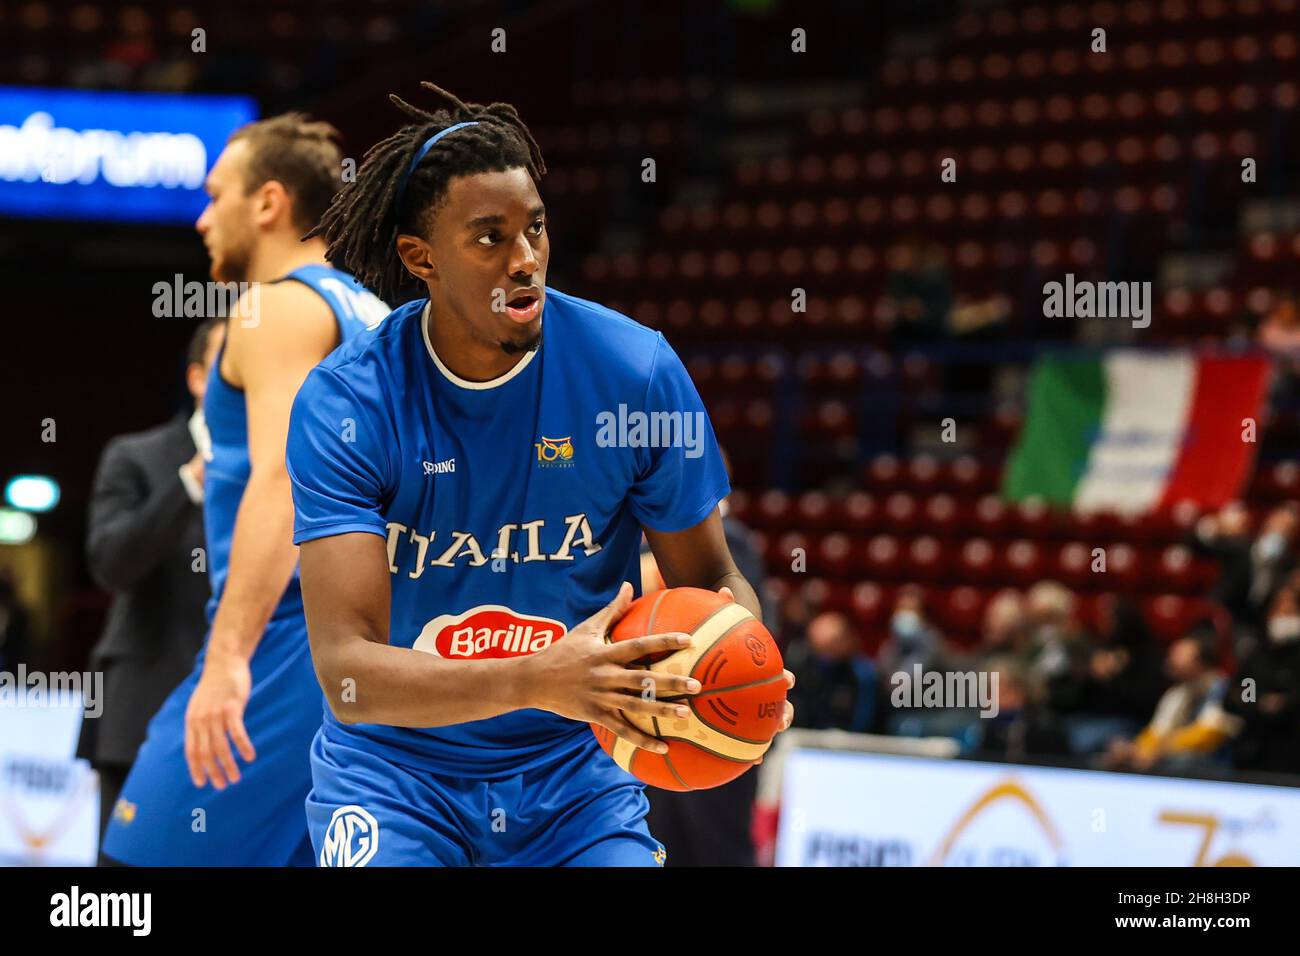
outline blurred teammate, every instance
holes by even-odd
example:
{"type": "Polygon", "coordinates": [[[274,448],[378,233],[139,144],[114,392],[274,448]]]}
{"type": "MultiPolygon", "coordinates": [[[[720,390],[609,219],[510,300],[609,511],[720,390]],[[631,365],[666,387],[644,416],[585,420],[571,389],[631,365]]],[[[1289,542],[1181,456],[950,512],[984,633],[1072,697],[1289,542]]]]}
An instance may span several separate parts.
{"type": "Polygon", "coordinates": [[[174,691],[154,720],[117,805],[104,842],[104,855],[132,865],[281,865],[311,862],[302,802],[309,788],[308,747],[321,719],[320,692],[312,670],[291,535],[292,501],[283,458],[292,398],[310,369],[339,345],[381,320],[388,307],[325,262],[322,240],[300,241],[321,216],[340,184],[341,158],[332,126],[289,113],[243,127],[233,134],[206,181],[210,202],[195,225],[212,258],[211,273],[216,281],[252,283],[227,323],[227,338],[208,382],[203,408],[212,449],[204,471],[207,560],[212,584],[208,638],[192,674],[174,691]]]}
{"type": "Polygon", "coordinates": [[[430,114],[393,99],[415,122],[375,146],[321,221],[331,257],[392,300],[415,279],[426,295],[393,311],[378,333],[350,343],[312,372],[294,404],[288,454],[313,655],[330,710],[313,746],[309,824],[322,865],[662,865],[665,851],[647,830],[644,787],[602,752],[586,722],[600,723],[636,745],[664,753],[666,745],[635,730],[621,711],[671,718],[682,705],[641,697],[647,685],[659,695],[694,693],[700,685],[681,676],[665,682],[629,665],[647,653],[684,647],[686,636],[664,634],[607,646],[604,635],[631,600],[643,527],[667,585],[727,589],[757,616],[759,601],[728,553],[717,506],[730,490],[713,433],[685,368],[661,336],[606,308],[545,287],[550,242],[537,184],[546,169],[534,140],[510,104],[468,105],[426,83],[452,106],[430,114]],[[618,429],[598,431],[598,415],[675,413],[681,442],[640,442],[618,429]],[[355,441],[340,441],[337,421],[355,419],[355,441]]]}
{"type": "Polygon", "coordinates": [[[204,609],[211,587],[201,565],[195,570],[195,552],[204,546],[202,501],[204,457],[195,436],[201,432],[203,398],[211,367],[224,339],[224,322],[213,317],[200,324],[190,340],[185,381],[194,401],[170,421],[143,432],[116,437],[106,445],[97,468],[88,518],[87,560],[93,579],[115,596],[102,637],[91,653],[91,669],[104,672],[105,706],[101,718],[83,721],[77,755],[88,759],[100,777],[101,839],[126,776],[144,739],[148,723],[174,689],[192,669],[205,635],[204,609]]]}

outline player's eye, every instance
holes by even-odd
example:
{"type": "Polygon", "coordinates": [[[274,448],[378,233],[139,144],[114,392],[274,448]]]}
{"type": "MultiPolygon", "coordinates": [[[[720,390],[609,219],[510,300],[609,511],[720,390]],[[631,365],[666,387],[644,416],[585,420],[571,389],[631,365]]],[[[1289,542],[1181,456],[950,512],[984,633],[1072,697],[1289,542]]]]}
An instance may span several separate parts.
{"type": "Polygon", "coordinates": [[[480,244],[487,246],[494,244],[497,240],[498,236],[495,232],[489,232],[479,237],[476,241],[480,244]]]}
{"type": "Polygon", "coordinates": [[[544,220],[539,217],[530,227],[533,231],[533,235],[540,236],[544,229],[544,220]]]}

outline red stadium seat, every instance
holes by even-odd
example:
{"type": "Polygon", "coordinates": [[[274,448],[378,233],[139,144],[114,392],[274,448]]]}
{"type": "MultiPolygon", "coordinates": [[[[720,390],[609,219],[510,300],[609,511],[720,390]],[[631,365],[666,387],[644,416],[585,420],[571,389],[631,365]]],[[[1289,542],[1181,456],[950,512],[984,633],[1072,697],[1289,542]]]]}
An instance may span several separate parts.
{"type": "Polygon", "coordinates": [[[767,566],[782,574],[801,573],[815,573],[815,560],[809,537],[801,532],[796,531],[769,535],[769,545],[767,553],[767,566]],[[795,561],[800,561],[803,571],[796,571],[795,561]]]}
{"type": "Polygon", "coordinates": [[[841,512],[845,527],[849,532],[859,536],[878,529],[881,525],[877,519],[876,499],[871,495],[864,492],[853,492],[844,500],[841,512]]]}
{"type": "Polygon", "coordinates": [[[1089,588],[1092,583],[1093,567],[1095,560],[1092,547],[1081,542],[1075,541],[1063,545],[1057,554],[1055,563],[1050,570],[1051,575],[1073,590],[1089,588]]]}
{"type": "Polygon", "coordinates": [[[950,494],[936,494],[927,499],[924,510],[925,529],[951,542],[958,528],[958,511],[956,500],[950,494]]]}
{"type": "Polygon", "coordinates": [[[987,592],[968,586],[959,586],[948,592],[946,603],[942,610],[942,621],[946,637],[960,644],[971,645],[979,640],[984,609],[987,603],[987,592]]]}
{"type": "Polygon", "coordinates": [[[977,501],[973,515],[977,533],[994,538],[1007,537],[1012,526],[1009,507],[1003,499],[995,495],[985,495],[977,501]]]}
{"type": "Polygon", "coordinates": [[[958,578],[962,583],[974,585],[988,585],[995,582],[995,550],[987,539],[975,538],[966,542],[961,549],[958,562],[958,578]]]}
{"type": "Polygon", "coordinates": [[[888,496],[884,502],[883,517],[887,529],[896,534],[910,536],[916,533],[921,522],[921,517],[915,497],[903,492],[897,492],[888,496]]]}
{"type": "Polygon", "coordinates": [[[884,495],[901,487],[905,477],[902,466],[898,458],[892,455],[877,455],[870,463],[867,474],[867,483],[870,490],[875,494],[884,495]]]}
{"type": "Polygon", "coordinates": [[[945,576],[948,564],[942,543],[936,538],[928,535],[917,538],[908,545],[903,564],[904,572],[910,579],[928,582],[937,582],[945,576]]]}
{"type": "Polygon", "coordinates": [[[1026,587],[1044,578],[1045,564],[1039,545],[1031,541],[1022,539],[1011,542],[1007,547],[1003,557],[1005,571],[1009,579],[1021,587],[1026,587]]]}
{"type": "Polygon", "coordinates": [[[899,544],[896,538],[889,535],[876,535],[867,542],[865,550],[865,568],[868,577],[874,580],[894,581],[899,579],[901,574],[901,557],[899,544]]]}
{"type": "Polygon", "coordinates": [[[785,492],[773,489],[765,492],[761,495],[753,512],[753,518],[756,528],[779,530],[790,526],[792,513],[792,505],[789,497],[785,492]]]}
{"type": "Polygon", "coordinates": [[[860,568],[860,564],[854,560],[852,541],[848,535],[836,532],[828,535],[821,539],[818,545],[816,555],[816,567],[818,573],[830,578],[847,578],[855,574],[860,568]]]}
{"type": "Polygon", "coordinates": [[[813,531],[823,531],[833,526],[835,522],[830,496],[821,491],[810,491],[799,496],[795,508],[795,519],[801,526],[813,531]]]}

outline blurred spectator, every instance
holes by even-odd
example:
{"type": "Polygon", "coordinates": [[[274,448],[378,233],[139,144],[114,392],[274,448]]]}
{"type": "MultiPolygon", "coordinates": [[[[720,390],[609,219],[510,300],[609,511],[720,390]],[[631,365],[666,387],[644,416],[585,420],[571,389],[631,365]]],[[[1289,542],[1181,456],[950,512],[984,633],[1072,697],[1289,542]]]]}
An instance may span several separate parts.
{"type": "Polygon", "coordinates": [[[1234,743],[1234,765],[1241,770],[1300,773],[1300,576],[1293,575],[1274,597],[1263,629],[1264,635],[1255,648],[1241,663],[1225,697],[1224,709],[1243,720],[1243,730],[1234,743]]]}
{"type": "Polygon", "coordinates": [[[1256,628],[1273,592],[1295,565],[1294,546],[1297,530],[1297,508],[1291,503],[1272,510],[1265,519],[1254,542],[1250,538],[1248,513],[1240,502],[1231,502],[1214,515],[1207,515],[1198,522],[1190,544],[1194,552],[1214,558],[1220,565],[1220,577],[1208,595],[1225,608],[1238,626],[1247,629],[1256,628]]]}
{"type": "Polygon", "coordinates": [[[877,658],[883,673],[887,675],[902,672],[910,675],[918,664],[923,672],[940,665],[943,650],[941,637],[928,617],[920,590],[905,586],[899,591],[891,618],[889,635],[878,651],[877,658]]]}
{"type": "Polygon", "coordinates": [[[813,612],[799,587],[790,588],[780,600],[778,628],[780,633],[773,631],[783,655],[797,642],[804,639],[809,624],[813,617],[813,612]]]}
{"type": "Polygon", "coordinates": [[[989,602],[984,611],[977,657],[984,661],[994,658],[1002,658],[1008,655],[1015,657],[1025,653],[1025,603],[1022,595],[1014,589],[1005,589],[996,593],[989,602]]]}
{"type": "Polygon", "coordinates": [[[870,729],[875,713],[877,689],[875,667],[863,651],[861,639],[846,616],[837,612],[825,612],[815,617],[809,625],[806,638],[793,642],[786,657],[786,667],[796,675],[796,683],[789,695],[795,709],[794,726],[815,729],[840,729],[864,733],[870,729]]]}
{"type": "Polygon", "coordinates": [[[1163,687],[1159,654],[1147,624],[1135,602],[1129,597],[1109,594],[1099,602],[1099,630],[1087,657],[1075,663],[1074,679],[1053,684],[1052,710],[1059,715],[1069,715],[1064,722],[1070,738],[1072,753],[1087,754],[1102,750],[1111,738],[1133,736],[1152,712],[1163,687]]]}
{"type": "Polygon", "coordinates": [[[1139,770],[1162,769],[1193,769],[1198,766],[1213,766],[1225,762],[1227,745],[1240,727],[1240,720],[1225,711],[1223,706],[1228,680],[1219,669],[1215,634],[1199,630],[1170,644],[1166,660],[1166,669],[1174,684],[1160,699],[1149,723],[1134,740],[1114,740],[1102,763],[1111,768],[1129,767],[1139,770]]]}
{"type": "Polygon", "coordinates": [[[1025,596],[1025,653],[1028,663],[1028,678],[1036,691],[1055,699],[1058,694],[1072,692],[1060,687],[1062,683],[1076,682],[1081,678],[1089,648],[1075,617],[1076,599],[1073,593],[1063,585],[1054,581],[1040,581],[1031,587],[1025,596]]]}
{"type": "Polygon", "coordinates": [[[1249,614],[1248,594],[1250,589],[1250,556],[1249,513],[1239,500],[1224,505],[1217,513],[1204,515],[1198,522],[1188,543],[1194,553],[1211,558],[1219,564],[1220,570],[1219,576],[1208,596],[1222,605],[1237,620],[1244,620],[1249,614]]]}
{"type": "Polygon", "coordinates": [[[1295,567],[1295,542],[1300,512],[1295,504],[1287,503],[1269,512],[1251,549],[1251,573],[1247,599],[1255,617],[1261,617],[1271,602],[1274,593],[1295,567]]]}
{"type": "Polygon", "coordinates": [[[973,703],[968,707],[896,705],[896,701],[912,701],[918,691],[912,687],[918,673],[946,673],[963,663],[951,652],[938,629],[931,621],[920,590],[914,586],[904,586],[898,593],[890,623],[890,634],[876,655],[883,676],[881,692],[891,705],[882,723],[887,732],[904,737],[949,736],[969,739],[978,710],[973,703]]]}
{"type": "Polygon", "coordinates": [[[948,317],[952,304],[952,291],[943,248],[935,243],[926,244],[918,234],[905,239],[888,253],[891,269],[888,281],[886,304],[893,318],[892,338],[898,342],[924,341],[943,337],[946,333],[948,317]]]}
{"type": "Polygon", "coordinates": [[[1291,290],[1278,291],[1273,307],[1257,328],[1256,341],[1259,346],[1272,354],[1278,361],[1278,376],[1277,391],[1294,391],[1294,384],[1300,372],[1300,309],[1295,291],[1291,290]]]}
{"type": "Polygon", "coordinates": [[[19,663],[30,664],[28,640],[28,614],[20,602],[13,581],[6,575],[0,574],[0,671],[13,673],[19,663]]]}
{"type": "Polygon", "coordinates": [[[1032,698],[1030,685],[1023,664],[1012,656],[992,657],[983,666],[991,675],[996,675],[997,714],[976,720],[972,726],[974,741],[972,749],[976,755],[986,759],[1016,761],[1031,757],[1052,757],[1069,755],[1067,736],[1048,711],[1032,698]]]}

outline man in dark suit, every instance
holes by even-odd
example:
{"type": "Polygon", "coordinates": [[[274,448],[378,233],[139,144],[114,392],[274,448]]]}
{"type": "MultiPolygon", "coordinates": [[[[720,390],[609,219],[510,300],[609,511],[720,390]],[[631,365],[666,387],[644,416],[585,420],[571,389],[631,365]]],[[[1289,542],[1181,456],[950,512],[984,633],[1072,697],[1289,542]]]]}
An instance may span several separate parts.
{"type": "Polygon", "coordinates": [[[195,404],[160,427],[112,439],[103,451],[95,477],[89,516],[87,551],[91,577],[115,595],[104,632],[91,654],[91,670],[104,673],[104,707],[101,717],[84,721],[76,756],[88,759],[99,773],[101,788],[101,838],[152,716],[191,669],[206,634],[205,605],[209,597],[202,509],[205,429],[200,414],[208,372],[224,338],[224,319],[211,319],[199,326],[189,343],[186,382],[195,404]]]}

